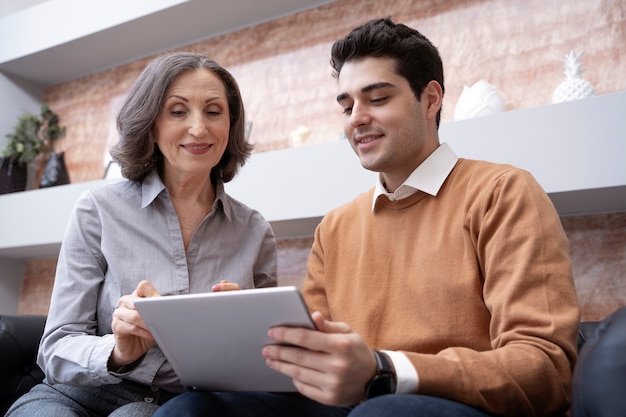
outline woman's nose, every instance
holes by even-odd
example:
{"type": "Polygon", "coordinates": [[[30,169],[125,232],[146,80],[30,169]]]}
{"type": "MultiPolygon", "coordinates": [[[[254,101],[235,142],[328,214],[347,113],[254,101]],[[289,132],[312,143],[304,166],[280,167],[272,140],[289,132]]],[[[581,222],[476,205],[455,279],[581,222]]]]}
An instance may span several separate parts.
{"type": "Polygon", "coordinates": [[[190,119],[190,125],[188,130],[189,134],[197,138],[202,137],[206,134],[208,130],[206,126],[203,114],[194,113],[190,119]]]}

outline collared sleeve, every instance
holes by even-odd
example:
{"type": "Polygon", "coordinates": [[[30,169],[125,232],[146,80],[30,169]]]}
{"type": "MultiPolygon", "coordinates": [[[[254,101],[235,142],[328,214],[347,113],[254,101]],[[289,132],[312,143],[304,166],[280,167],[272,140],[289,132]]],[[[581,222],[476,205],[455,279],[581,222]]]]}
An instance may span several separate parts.
{"type": "Polygon", "coordinates": [[[397,380],[396,394],[406,394],[415,392],[418,388],[419,379],[415,368],[404,353],[396,351],[383,350],[389,357],[393,364],[397,380]]]}
{"type": "MultiPolygon", "coordinates": [[[[56,275],[46,325],[38,354],[38,363],[45,373],[47,382],[86,386],[121,383],[121,376],[110,373],[107,367],[108,359],[115,345],[115,341],[110,326],[112,313],[120,296],[105,279],[108,265],[101,249],[102,229],[101,214],[91,192],[87,191],[78,200],[69,220],[58,260],[56,275]]],[[[139,366],[123,377],[147,384],[151,383],[159,369],[165,360],[158,349],[152,348],[146,355],[139,366]]]]}
{"type": "Polygon", "coordinates": [[[98,313],[97,309],[99,294],[107,267],[106,263],[98,249],[101,236],[101,227],[96,207],[87,191],[79,199],[69,220],[59,257],[50,306],[45,329],[38,355],[38,363],[45,373],[48,383],[62,383],[88,386],[117,383],[120,379],[109,374],[106,364],[114,345],[113,335],[98,335],[98,313]]]}

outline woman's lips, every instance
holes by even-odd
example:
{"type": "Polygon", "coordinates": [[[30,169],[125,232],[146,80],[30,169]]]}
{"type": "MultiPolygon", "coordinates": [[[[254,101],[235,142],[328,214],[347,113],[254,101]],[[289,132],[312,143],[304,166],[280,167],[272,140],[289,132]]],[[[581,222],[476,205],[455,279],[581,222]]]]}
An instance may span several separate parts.
{"type": "Polygon", "coordinates": [[[212,145],[208,144],[199,144],[193,143],[191,144],[185,144],[181,145],[182,148],[189,152],[193,154],[202,154],[208,151],[212,145]]]}

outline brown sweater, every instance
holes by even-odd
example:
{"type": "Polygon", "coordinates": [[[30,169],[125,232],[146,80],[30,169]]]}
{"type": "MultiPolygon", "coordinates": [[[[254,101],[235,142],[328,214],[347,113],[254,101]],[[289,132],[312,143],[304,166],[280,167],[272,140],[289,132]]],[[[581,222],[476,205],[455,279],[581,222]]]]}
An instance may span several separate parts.
{"type": "Polygon", "coordinates": [[[417,393],[446,398],[474,406],[498,415],[514,416],[561,415],[568,409],[572,371],[576,357],[576,336],[579,320],[579,310],[569,262],[569,246],[558,216],[545,192],[527,172],[507,165],[460,159],[436,197],[420,192],[394,203],[380,196],[375,212],[371,212],[372,190],[328,214],[317,228],[303,293],[311,310],[320,310],[329,320],[346,322],[365,339],[371,348],[403,351],[415,367],[420,378],[417,393]]]}

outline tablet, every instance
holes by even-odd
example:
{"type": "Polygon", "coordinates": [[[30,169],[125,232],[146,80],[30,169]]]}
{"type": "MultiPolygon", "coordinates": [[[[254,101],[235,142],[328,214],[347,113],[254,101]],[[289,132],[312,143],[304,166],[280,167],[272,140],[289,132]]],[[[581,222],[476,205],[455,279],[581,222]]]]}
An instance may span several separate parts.
{"type": "Polygon", "coordinates": [[[299,290],[291,286],[233,291],[145,298],[135,301],[135,306],[167,359],[174,369],[183,385],[190,390],[211,391],[247,391],[292,392],[297,391],[291,378],[268,367],[262,354],[262,347],[276,342],[266,336],[268,329],[279,325],[314,328],[313,322],[299,290]]]}

